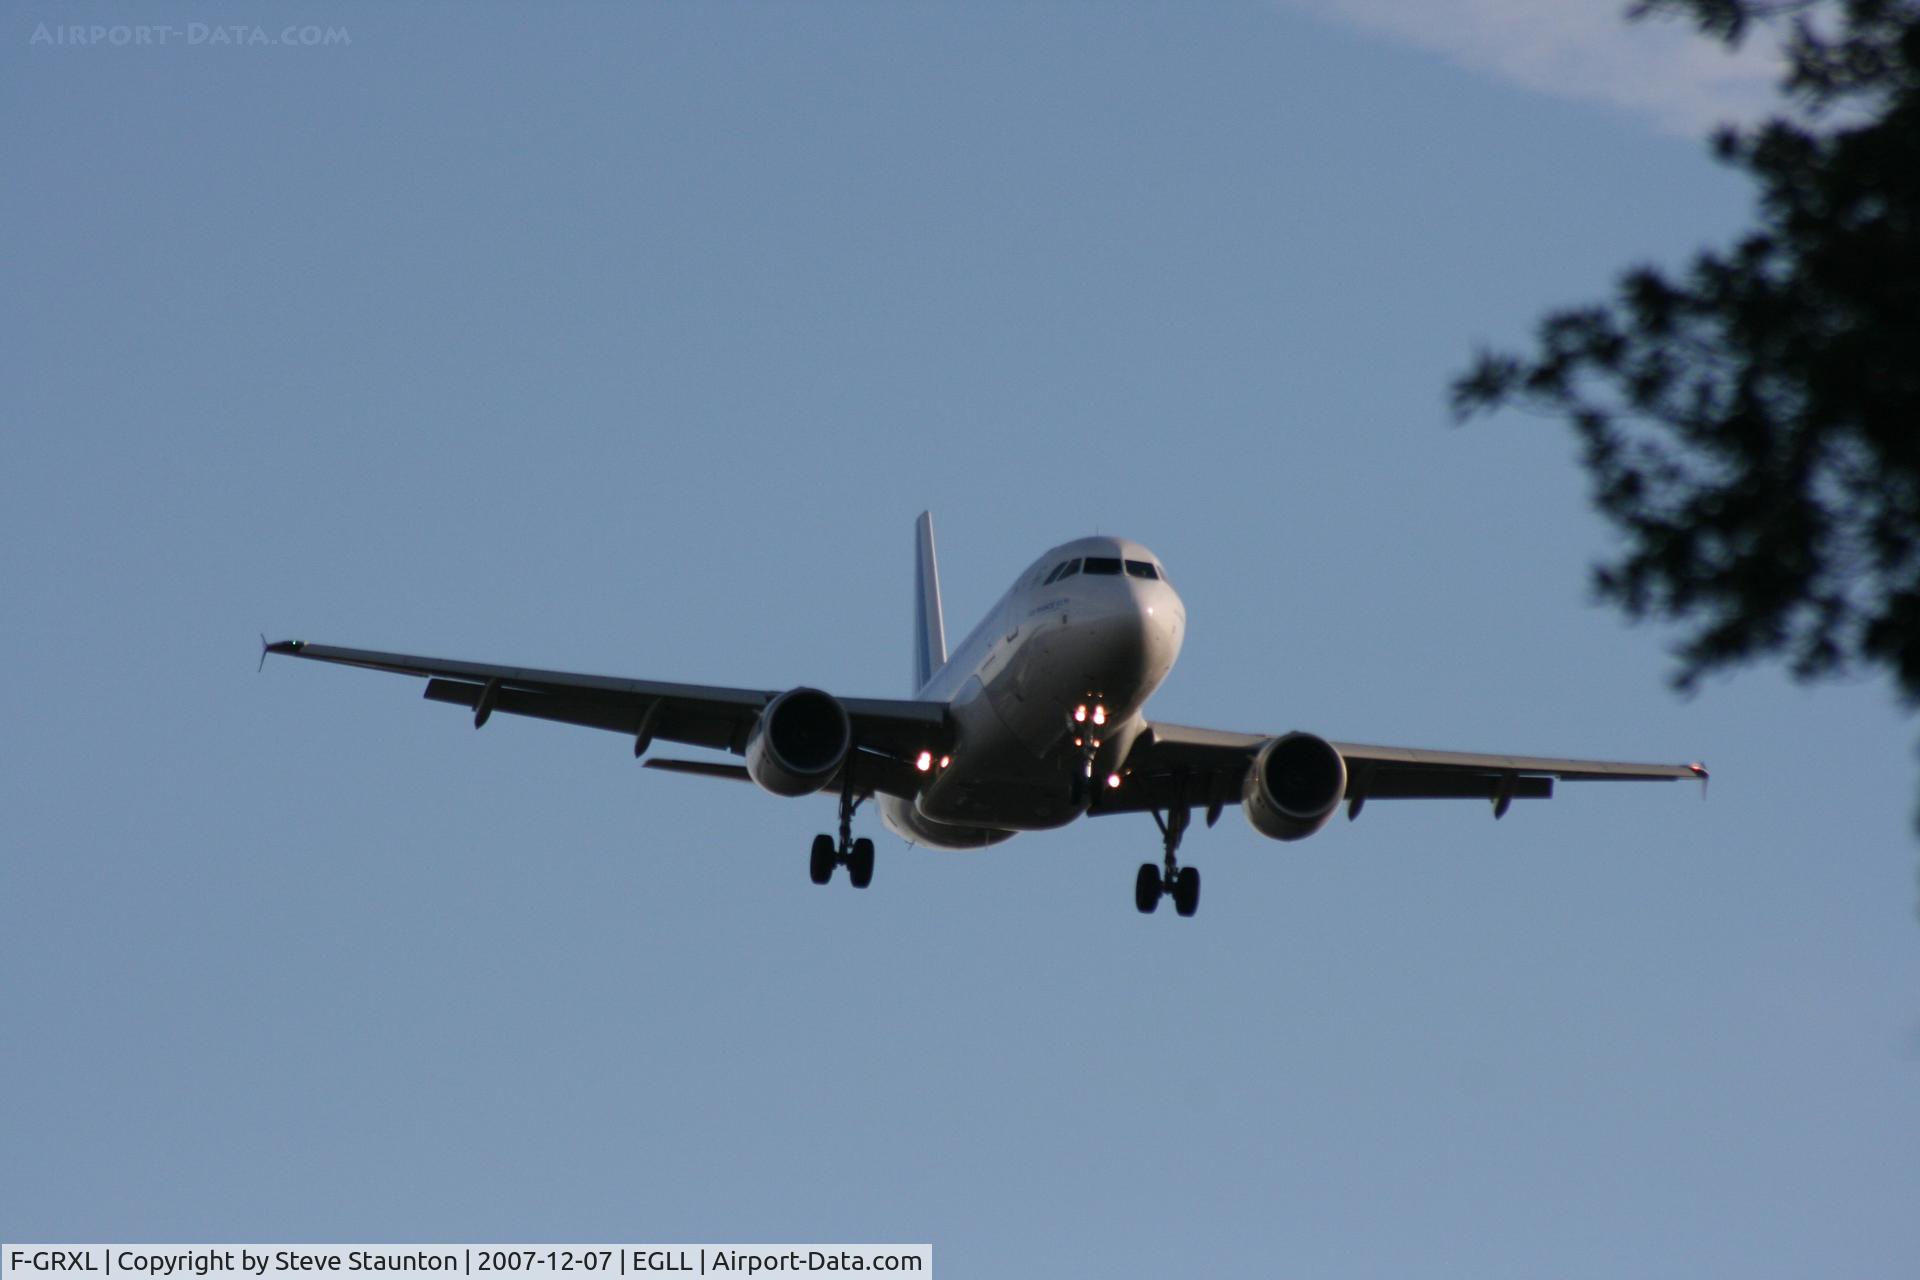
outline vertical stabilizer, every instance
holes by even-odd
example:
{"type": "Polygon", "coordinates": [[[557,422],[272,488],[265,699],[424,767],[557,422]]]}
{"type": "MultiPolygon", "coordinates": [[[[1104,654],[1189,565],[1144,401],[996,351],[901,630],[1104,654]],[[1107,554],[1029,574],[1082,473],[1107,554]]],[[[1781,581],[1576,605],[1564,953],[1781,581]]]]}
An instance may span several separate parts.
{"type": "Polygon", "coordinates": [[[947,655],[943,616],[931,515],[923,511],[917,520],[914,623],[915,635],[914,671],[914,692],[919,692],[945,664],[947,655]]]}

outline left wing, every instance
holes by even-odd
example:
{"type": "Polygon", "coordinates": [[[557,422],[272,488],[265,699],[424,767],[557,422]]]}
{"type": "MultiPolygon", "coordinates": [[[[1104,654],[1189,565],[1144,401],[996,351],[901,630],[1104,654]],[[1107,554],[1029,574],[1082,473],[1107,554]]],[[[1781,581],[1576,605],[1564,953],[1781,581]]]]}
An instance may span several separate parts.
{"type": "MultiPolygon", "coordinates": [[[[1499,817],[1513,799],[1550,798],[1555,781],[1639,781],[1706,780],[1708,773],[1702,764],[1661,764],[1510,755],[1331,742],[1346,762],[1348,779],[1345,797],[1350,818],[1370,799],[1476,798],[1492,802],[1499,817]]],[[[1205,807],[1210,823],[1224,806],[1241,802],[1243,784],[1257,751],[1275,735],[1257,735],[1151,722],[1126,759],[1126,784],[1117,790],[1101,789],[1092,812],[1132,812],[1181,806],[1205,807]]]]}
{"type": "MultiPolygon", "coordinates": [[[[633,737],[635,756],[643,755],[656,739],[744,754],[747,739],[763,708],[783,691],[731,688],[589,675],[354,649],[290,640],[267,645],[265,652],[426,678],[425,698],[473,709],[475,728],[483,726],[495,711],[612,731],[633,737]]],[[[910,700],[839,699],[853,724],[855,749],[848,758],[857,791],[912,796],[923,778],[912,762],[921,751],[950,752],[953,735],[945,704],[910,700]]],[[[742,767],[715,762],[649,761],[653,766],[727,777],[745,777],[742,767]]]]}

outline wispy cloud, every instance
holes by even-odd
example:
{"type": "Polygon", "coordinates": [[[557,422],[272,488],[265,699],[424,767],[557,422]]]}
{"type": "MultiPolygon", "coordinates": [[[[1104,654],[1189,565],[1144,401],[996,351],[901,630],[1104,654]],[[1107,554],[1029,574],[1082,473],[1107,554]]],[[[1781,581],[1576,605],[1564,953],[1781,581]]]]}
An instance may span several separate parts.
{"type": "Polygon", "coordinates": [[[1775,46],[1759,32],[1734,53],[1682,22],[1668,19],[1624,20],[1625,0],[1275,0],[1282,6],[1370,30],[1441,54],[1458,65],[1557,97],[1608,104],[1634,113],[1662,132],[1699,137],[1721,123],[1751,123],[1781,107],[1775,92],[1780,66],[1775,46]]]}

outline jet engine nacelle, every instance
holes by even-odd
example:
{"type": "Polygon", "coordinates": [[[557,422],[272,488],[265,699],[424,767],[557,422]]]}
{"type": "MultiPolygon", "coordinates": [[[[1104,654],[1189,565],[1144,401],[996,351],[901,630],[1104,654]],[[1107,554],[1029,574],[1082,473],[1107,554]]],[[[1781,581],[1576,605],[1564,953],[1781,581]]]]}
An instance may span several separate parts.
{"type": "Polygon", "coordinates": [[[1243,784],[1243,809],[1250,824],[1263,835],[1280,840],[1296,840],[1312,835],[1328,823],[1345,794],[1348,777],[1345,760],[1330,743],[1312,734],[1296,732],[1268,741],[1257,754],[1243,784]]]}
{"type": "Polygon", "coordinates": [[[745,750],[746,768],[753,781],[771,794],[792,797],[818,792],[832,781],[852,748],[852,727],[847,712],[839,701],[821,690],[803,687],[784,692],[768,703],[748,737],[745,750]]]}

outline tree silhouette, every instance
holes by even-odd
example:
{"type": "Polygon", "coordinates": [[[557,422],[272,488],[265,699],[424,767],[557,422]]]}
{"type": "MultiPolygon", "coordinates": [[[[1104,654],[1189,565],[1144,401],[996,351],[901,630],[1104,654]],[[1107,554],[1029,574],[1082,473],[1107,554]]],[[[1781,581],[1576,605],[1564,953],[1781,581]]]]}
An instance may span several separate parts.
{"type": "Polygon", "coordinates": [[[1884,666],[1908,703],[1920,703],[1920,0],[1846,0],[1842,3],[1757,3],[1753,0],[1643,0],[1629,12],[1683,14],[1708,36],[1737,44],[1756,23],[1783,30],[1786,112],[1753,129],[1719,131],[1713,151],[1758,184],[1758,226],[1726,250],[1702,252],[1677,279],[1649,266],[1626,272],[1612,302],[1554,313],[1541,322],[1532,355],[1483,352],[1451,389],[1457,419],[1511,404],[1567,417],[1580,438],[1601,511],[1627,535],[1623,553],[1594,569],[1598,593],[1635,617],[1660,616],[1683,624],[1676,683],[1686,689],[1715,669],[1777,654],[1800,679],[1884,666]]]}

